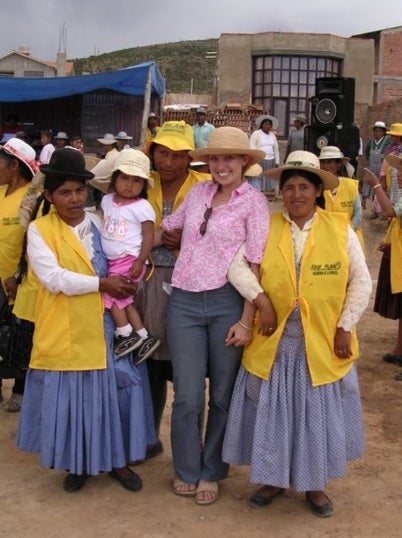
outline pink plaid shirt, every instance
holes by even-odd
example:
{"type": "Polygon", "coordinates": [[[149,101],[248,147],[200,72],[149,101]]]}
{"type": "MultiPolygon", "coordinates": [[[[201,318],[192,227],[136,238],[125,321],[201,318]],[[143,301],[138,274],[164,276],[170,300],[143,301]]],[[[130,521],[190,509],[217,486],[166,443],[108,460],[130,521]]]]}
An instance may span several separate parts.
{"type": "Polygon", "coordinates": [[[213,209],[207,224],[205,234],[201,236],[200,227],[203,222],[206,209],[211,207],[211,201],[218,187],[212,180],[196,184],[188,194],[179,208],[172,214],[162,220],[162,229],[169,231],[179,228],[183,230],[181,249],[173,272],[172,285],[186,291],[197,292],[218,289],[227,283],[227,273],[231,262],[242,243],[246,245],[245,256],[249,262],[259,264],[262,258],[269,230],[270,220],[268,202],[263,194],[245,182],[233,192],[228,203],[213,209]]]}

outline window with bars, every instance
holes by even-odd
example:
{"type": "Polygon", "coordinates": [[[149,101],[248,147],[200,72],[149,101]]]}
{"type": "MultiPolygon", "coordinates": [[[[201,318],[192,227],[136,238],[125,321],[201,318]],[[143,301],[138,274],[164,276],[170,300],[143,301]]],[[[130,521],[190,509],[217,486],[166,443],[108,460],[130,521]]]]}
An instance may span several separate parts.
{"type": "Polygon", "coordinates": [[[317,77],[339,77],[341,70],[341,60],[337,58],[306,56],[269,55],[271,56],[254,56],[253,64],[252,102],[261,105],[279,120],[279,128],[278,135],[283,137],[287,136],[294,117],[298,114],[304,114],[308,121],[309,113],[309,98],[315,95],[315,81],[317,77]]]}

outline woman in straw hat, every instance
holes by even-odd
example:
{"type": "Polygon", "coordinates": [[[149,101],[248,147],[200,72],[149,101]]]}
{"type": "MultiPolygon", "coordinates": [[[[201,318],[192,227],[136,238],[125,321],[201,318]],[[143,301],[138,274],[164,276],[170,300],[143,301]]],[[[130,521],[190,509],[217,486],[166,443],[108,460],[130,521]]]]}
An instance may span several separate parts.
{"type": "MultiPolygon", "coordinates": [[[[378,247],[383,253],[378,277],[374,308],[375,312],[388,319],[398,319],[398,330],[396,344],[392,351],[383,356],[384,361],[402,366],[402,234],[401,227],[402,205],[402,195],[396,202],[392,203],[378,178],[366,167],[364,181],[372,188],[384,214],[391,220],[384,242],[378,247]]],[[[399,185],[402,189],[402,155],[395,155],[389,154],[385,158],[390,166],[397,170],[397,177],[399,185]]],[[[397,373],[395,378],[402,381],[402,373],[397,373]]]]}
{"type": "MultiPolygon", "coordinates": [[[[323,210],[323,189],[332,189],[339,183],[335,175],[320,169],[319,159],[307,150],[290,153],[284,166],[268,172],[278,182],[286,210],[271,215],[271,226],[260,270],[262,291],[270,297],[277,314],[277,329],[272,328],[267,337],[258,332],[258,315],[254,323],[251,316],[245,323],[254,325],[251,342],[245,349],[232,400],[223,450],[224,462],[251,465],[251,482],[265,484],[252,495],[248,503],[255,508],[267,506],[289,487],[306,492],[306,501],[316,515],[327,518],[333,511],[332,503],[324,492],[328,479],[345,475],[346,461],[362,457],[364,447],[364,436],[357,376],[354,363],[358,356],[358,346],[354,328],[370,299],[371,280],[358,239],[343,214],[323,210]]],[[[256,295],[248,295],[248,300],[254,300],[256,295]]],[[[239,283],[230,278],[237,288],[239,283]]]]}
{"type": "Polygon", "coordinates": [[[321,151],[319,156],[320,166],[322,169],[334,174],[338,178],[339,183],[332,191],[324,189],[325,209],[332,211],[344,212],[349,215],[351,226],[358,236],[363,249],[364,245],[363,235],[361,227],[362,219],[362,208],[358,185],[357,181],[348,177],[343,177],[342,172],[345,166],[350,160],[347,156],[346,158],[337,146],[326,146],[321,151]]]}
{"type": "Polygon", "coordinates": [[[249,148],[247,135],[239,129],[232,127],[220,127],[211,132],[207,147],[189,152],[194,159],[208,162],[213,180],[195,185],[178,209],[162,221],[162,229],[168,231],[179,229],[183,232],[180,252],[172,276],[172,289],[167,316],[167,334],[173,370],[174,397],[171,427],[173,462],[175,470],[174,491],[177,495],[195,496],[195,502],[203,505],[215,502],[218,497],[218,481],[227,477],[229,466],[222,461],[221,451],[230,399],[242,352],[242,344],[247,341],[248,327],[242,321],[243,299],[227,281],[227,272],[231,261],[242,243],[246,242],[246,258],[256,266],[260,263],[269,225],[268,204],[264,196],[245,181],[244,176],[248,167],[262,160],[263,152],[249,148]],[[200,445],[198,426],[198,416],[201,411],[207,373],[209,377],[209,409],[204,444],[200,445]]]}
{"type": "Polygon", "coordinates": [[[106,259],[102,251],[96,216],[84,210],[86,198],[86,182],[94,175],[85,169],[85,161],[81,153],[72,148],[65,148],[54,152],[48,165],[40,166],[44,176],[44,194],[46,201],[45,216],[30,223],[28,230],[28,252],[29,262],[38,281],[33,348],[28,372],[17,437],[17,445],[21,450],[39,453],[42,466],[69,472],[62,483],[66,492],[73,492],[82,488],[89,476],[106,472],[126,489],[136,491],[142,488],[142,480],[126,466],[126,460],[143,457],[145,453],[147,432],[140,375],[129,361],[120,360],[115,363],[112,349],[113,323],[109,314],[103,312],[102,291],[118,297],[127,297],[133,293],[134,286],[128,279],[120,276],[106,276],[106,259]],[[55,210],[49,211],[50,203],[55,210]]]}

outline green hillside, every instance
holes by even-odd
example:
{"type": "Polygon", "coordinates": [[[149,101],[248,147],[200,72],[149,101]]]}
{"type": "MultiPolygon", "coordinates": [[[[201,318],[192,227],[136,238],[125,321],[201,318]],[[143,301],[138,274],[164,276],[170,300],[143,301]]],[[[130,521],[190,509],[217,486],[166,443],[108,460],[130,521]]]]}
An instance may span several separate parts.
{"type": "Polygon", "coordinates": [[[216,51],[218,46],[218,39],[210,39],[206,40],[186,41],[131,48],[74,60],[75,74],[106,72],[153,60],[157,65],[165,78],[168,92],[173,93],[209,94],[212,92],[216,60],[206,58],[206,53],[216,51]]]}

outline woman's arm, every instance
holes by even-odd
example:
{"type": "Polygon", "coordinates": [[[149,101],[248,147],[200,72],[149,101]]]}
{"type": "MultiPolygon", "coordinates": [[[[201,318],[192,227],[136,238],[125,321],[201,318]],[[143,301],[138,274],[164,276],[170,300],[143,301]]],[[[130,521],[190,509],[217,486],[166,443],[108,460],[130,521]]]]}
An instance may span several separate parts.
{"type": "Polygon", "coordinates": [[[385,191],[384,190],[380,181],[374,173],[367,168],[364,168],[364,175],[363,179],[369,186],[374,188],[374,193],[383,211],[386,216],[391,218],[397,215],[396,214],[393,206],[385,191]]]}
{"type": "Polygon", "coordinates": [[[31,266],[35,274],[44,287],[54,294],[63,293],[68,296],[79,295],[104,291],[115,297],[124,298],[135,293],[136,285],[126,278],[119,276],[113,276],[100,278],[96,276],[90,276],[68,270],[60,266],[54,253],[45,242],[33,222],[28,229],[28,247],[27,252],[31,266]]]}
{"type": "Polygon", "coordinates": [[[28,245],[27,252],[31,266],[35,274],[44,287],[55,294],[60,293],[67,295],[78,295],[95,292],[99,291],[99,277],[84,275],[66,269],[60,266],[54,253],[45,242],[39,232],[34,223],[31,223],[28,229],[28,245]]]}

